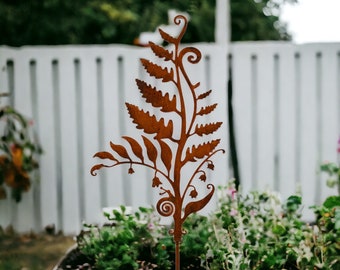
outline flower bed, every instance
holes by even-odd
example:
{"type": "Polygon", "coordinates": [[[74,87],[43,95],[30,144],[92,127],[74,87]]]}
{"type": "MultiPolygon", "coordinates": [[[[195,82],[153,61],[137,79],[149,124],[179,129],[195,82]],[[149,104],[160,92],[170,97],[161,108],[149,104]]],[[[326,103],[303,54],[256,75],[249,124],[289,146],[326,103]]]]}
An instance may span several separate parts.
{"type": "MultiPolygon", "coordinates": [[[[339,196],[331,196],[320,206],[314,207],[316,218],[314,225],[307,224],[301,220],[301,197],[297,195],[290,196],[284,203],[276,192],[253,192],[248,195],[244,196],[237,192],[232,181],[228,186],[219,188],[219,208],[209,217],[200,216],[196,214],[189,217],[183,226],[189,233],[183,237],[181,248],[181,269],[340,269],[340,207],[339,196]]],[[[86,224],[84,231],[77,238],[78,247],[83,261],[82,268],[70,264],[68,269],[174,269],[174,246],[172,238],[168,233],[169,228],[160,224],[157,213],[152,209],[142,208],[132,214],[125,214],[125,206],[121,206],[121,211],[113,210],[112,217],[108,214],[109,223],[101,227],[86,224]]]]}

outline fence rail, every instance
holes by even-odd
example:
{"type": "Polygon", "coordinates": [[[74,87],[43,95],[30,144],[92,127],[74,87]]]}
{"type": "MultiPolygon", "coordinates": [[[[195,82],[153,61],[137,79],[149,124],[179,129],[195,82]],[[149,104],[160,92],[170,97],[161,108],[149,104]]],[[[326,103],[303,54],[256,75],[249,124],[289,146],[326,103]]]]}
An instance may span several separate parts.
{"type": "MultiPolygon", "coordinates": [[[[153,204],[158,195],[151,187],[152,172],[140,167],[132,177],[128,175],[125,168],[116,168],[102,172],[96,177],[90,176],[89,169],[96,163],[92,156],[96,151],[107,149],[109,141],[119,142],[122,135],[132,135],[137,132],[129,118],[124,105],[126,101],[143,107],[144,103],[135,85],[134,79],[150,80],[139,64],[140,57],[149,59],[153,57],[148,49],[125,46],[70,46],[9,48],[0,46],[0,91],[11,93],[10,103],[21,112],[35,121],[35,125],[44,153],[40,159],[40,182],[35,182],[30,192],[25,194],[21,203],[15,204],[9,199],[0,202],[0,226],[11,224],[19,231],[42,230],[47,224],[55,224],[57,229],[72,234],[80,230],[82,221],[99,223],[102,219],[101,207],[124,204],[133,206],[153,204]]],[[[213,93],[208,103],[219,103],[214,118],[224,122],[223,129],[215,136],[222,138],[222,147],[229,150],[227,103],[227,83],[229,62],[232,69],[234,119],[241,181],[244,193],[252,189],[269,187],[281,192],[283,197],[293,194],[300,185],[306,206],[318,203],[333,191],[325,188],[323,176],[317,173],[319,164],[324,160],[335,161],[337,137],[340,131],[340,44],[317,44],[295,45],[288,43],[254,42],[249,43],[234,43],[227,49],[215,44],[195,44],[201,51],[203,56],[201,62],[190,69],[190,76],[201,83],[202,92],[212,88],[213,93]]],[[[225,184],[231,176],[228,155],[217,158],[213,176],[215,185],[225,184]]],[[[306,218],[311,218],[311,213],[306,211],[306,218]]]]}

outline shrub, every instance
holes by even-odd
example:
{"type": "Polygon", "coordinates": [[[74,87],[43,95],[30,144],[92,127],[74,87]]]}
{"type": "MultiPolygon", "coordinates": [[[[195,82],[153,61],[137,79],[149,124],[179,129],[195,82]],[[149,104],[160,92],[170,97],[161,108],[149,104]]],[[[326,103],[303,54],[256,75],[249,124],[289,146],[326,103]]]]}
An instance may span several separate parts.
{"type": "MultiPolygon", "coordinates": [[[[261,192],[256,191],[244,196],[235,189],[235,184],[231,181],[227,186],[219,188],[219,204],[217,210],[208,217],[201,216],[196,214],[189,216],[183,226],[187,233],[183,238],[183,242],[181,246],[181,269],[209,269],[213,270],[228,269],[284,269],[288,270],[299,269],[340,269],[340,259],[338,255],[340,251],[340,205],[338,196],[330,196],[321,206],[313,207],[316,214],[316,221],[314,225],[307,224],[301,220],[301,197],[297,195],[292,195],[283,203],[278,193],[269,191],[261,192]]],[[[168,227],[160,225],[158,217],[153,209],[141,208],[132,215],[125,214],[125,207],[121,207],[121,211],[113,210],[113,219],[108,216],[110,223],[102,227],[86,225],[87,230],[78,235],[78,244],[82,252],[94,260],[96,269],[174,269],[174,244],[172,238],[168,233],[168,227]]]]}
{"type": "Polygon", "coordinates": [[[236,191],[232,182],[228,187],[221,189],[221,195],[219,210],[212,216],[211,221],[214,233],[207,243],[206,264],[208,269],[337,269],[340,265],[340,260],[336,255],[340,252],[339,239],[339,229],[335,225],[338,221],[334,218],[339,211],[334,209],[335,202],[331,207],[333,212],[327,211],[327,220],[322,220],[326,217],[318,212],[325,207],[315,207],[315,211],[319,214],[315,225],[309,225],[302,221],[300,213],[301,205],[301,197],[293,194],[283,204],[278,194],[271,192],[253,192],[248,195],[243,196],[236,191]]]}
{"type": "Polygon", "coordinates": [[[86,230],[81,233],[77,238],[78,246],[83,253],[91,259],[94,259],[96,268],[109,270],[125,269],[138,269],[141,265],[147,266],[151,269],[154,262],[160,265],[165,269],[168,269],[169,262],[167,260],[167,253],[165,249],[158,246],[158,241],[165,232],[163,227],[159,225],[157,217],[152,209],[144,208],[140,207],[136,212],[131,215],[126,214],[124,206],[121,206],[121,211],[114,210],[112,219],[108,213],[106,216],[110,222],[101,227],[90,225],[85,225],[86,230]]]}

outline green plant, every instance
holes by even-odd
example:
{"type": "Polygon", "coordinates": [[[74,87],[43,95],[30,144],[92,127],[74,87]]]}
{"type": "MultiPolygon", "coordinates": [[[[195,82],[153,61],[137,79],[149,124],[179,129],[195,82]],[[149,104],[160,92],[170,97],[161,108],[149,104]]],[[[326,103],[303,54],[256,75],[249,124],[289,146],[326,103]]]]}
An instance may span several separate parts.
{"type": "MultiPolygon", "coordinates": [[[[203,266],[202,261],[205,256],[206,250],[205,246],[209,239],[213,231],[209,229],[210,221],[208,217],[199,215],[195,213],[189,216],[183,224],[183,228],[186,233],[181,244],[181,269],[205,269],[204,264],[203,266]]],[[[175,256],[174,251],[174,245],[173,241],[169,235],[165,234],[159,239],[160,245],[167,251],[167,255],[172,265],[172,270],[174,267],[175,256]]],[[[157,269],[163,269],[162,267],[157,269]]]]}
{"type": "MultiPolygon", "coordinates": [[[[183,239],[181,251],[181,269],[208,269],[212,270],[233,269],[247,270],[282,269],[290,270],[301,269],[317,269],[338,270],[340,265],[339,253],[340,249],[340,237],[339,233],[340,217],[339,207],[333,208],[338,204],[332,199],[327,199],[324,204],[315,208],[317,215],[315,224],[309,225],[301,219],[301,197],[297,195],[290,196],[283,203],[278,193],[268,191],[262,192],[254,191],[245,196],[236,191],[234,182],[230,182],[227,187],[219,187],[219,205],[216,211],[207,217],[194,214],[189,216],[184,223],[183,227],[187,234],[183,239]]],[[[78,235],[78,243],[82,251],[90,257],[95,259],[96,269],[174,269],[174,243],[167,233],[168,227],[160,225],[154,210],[142,208],[132,215],[125,215],[123,206],[122,211],[114,211],[114,217],[109,225],[103,227],[87,226],[88,231],[78,235]]]]}
{"type": "MultiPolygon", "coordinates": [[[[321,171],[327,173],[329,177],[327,180],[327,186],[331,188],[337,188],[338,194],[340,197],[340,166],[337,164],[333,162],[324,162],[320,167],[321,171]]],[[[340,158],[340,137],[338,138],[337,147],[337,153],[340,158]]]]}
{"type": "MultiPolygon", "coordinates": [[[[181,254],[182,254],[182,269],[201,269],[220,270],[224,269],[241,270],[255,270],[278,269],[293,270],[297,269],[310,270],[322,269],[327,270],[335,270],[340,269],[340,196],[329,196],[322,205],[312,207],[316,215],[315,223],[311,225],[306,223],[301,219],[302,199],[300,195],[291,195],[283,202],[278,193],[270,191],[259,192],[255,191],[245,195],[238,191],[234,181],[230,181],[227,186],[218,188],[219,202],[217,210],[208,217],[203,217],[196,214],[190,215],[183,224],[184,230],[189,232],[183,239],[181,254]]],[[[138,244],[134,247],[137,251],[136,262],[144,261],[144,265],[152,265],[160,269],[172,269],[174,255],[173,248],[174,244],[170,237],[165,234],[166,228],[155,222],[153,227],[158,234],[145,234],[148,243],[153,243],[149,249],[141,248],[143,241],[137,240],[138,244]],[[148,250],[143,255],[140,250],[148,250]],[[155,258],[154,254],[158,254],[155,258]]],[[[334,179],[326,183],[335,189],[338,184],[339,168],[335,163],[326,163],[321,166],[322,171],[326,172],[334,179]]],[[[94,254],[99,254],[108,248],[98,245],[98,251],[94,254]]],[[[139,264],[135,269],[152,269],[139,264]]],[[[140,214],[129,217],[140,221],[140,214]]],[[[98,239],[98,235],[92,234],[92,238],[98,239]]],[[[143,219],[151,220],[146,214],[143,219]]],[[[339,141],[338,153],[340,153],[340,139],[339,141]]],[[[152,209],[147,213],[152,216],[152,209]]],[[[123,228],[131,228],[124,224],[123,228]]],[[[150,222],[142,222],[143,225],[150,222]]]]}
{"type": "Polygon", "coordinates": [[[320,259],[319,263],[320,269],[331,269],[331,267],[338,267],[336,269],[340,269],[340,260],[339,256],[340,252],[340,196],[329,196],[324,202],[321,206],[313,206],[314,210],[317,216],[317,221],[316,221],[319,232],[318,236],[315,240],[318,246],[317,251],[320,259]]]}
{"type": "Polygon", "coordinates": [[[283,266],[289,263],[287,254],[289,247],[288,242],[294,242],[292,230],[304,230],[303,224],[299,219],[299,210],[301,202],[301,198],[297,196],[293,196],[289,197],[286,204],[282,204],[278,194],[271,192],[252,192],[244,197],[236,190],[233,182],[226,188],[220,189],[221,195],[219,210],[213,216],[212,221],[214,233],[212,238],[208,245],[207,261],[212,260],[207,264],[210,269],[282,269],[283,266]]]}
{"type": "MultiPolygon", "coordinates": [[[[175,265],[174,262],[175,255],[174,250],[174,243],[171,236],[167,233],[169,227],[160,224],[158,216],[152,208],[140,208],[134,213],[130,215],[126,214],[125,207],[122,205],[120,210],[113,210],[112,216],[105,214],[110,222],[101,227],[85,224],[85,229],[77,237],[78,246],[83,254],[88,257],[88,262],[92,262],[96,269],[165,269],[173,269],[175,265]]],[[[201,265],[201,261],[206,251],[204,247],[206,243],[211,235],[211,231],[207,230],[209,223],[209,218],[193,214],[184,222],[183,227],[188,233],[183,240],[181,252],[182,255],[181,262],[182,269],[204,269],[201,265]]]]}
{"type": "MultiPolygon", "coordinates": [[[[335,163],[329,162],[324,162],[320,167],[321,171],[328,174],[329,178],[328,178],[326,183],[328,187],[337,189],[338,195],[334,195],[327,197],[321,206],[313,206],[314,211],[317,217],[317,224],[319,229],[322,233],[321,236],[317,240],[322,248],[319,249],[320,256],[327,259],[325,263],[322,260],[321,265],[329,266],[331,263],[335,265],[340,269],[340,262],[339,258],[340,248],[340,166],[335,163]]],[[[340,138],[339,136],[337,150],[338,156],[340,153],[340,138]]]]}
{"type": "Polygon", "coordinates": [[[331,207],[333,212],[329,212],[327,207],[327,215],[318,215],[316,224],[312,226],[302,221],[300,213],[301,205],[301,197],[293,194],[283,204],[278,194],[271,192],[252,192],[245,196],[236,191],[235,186],[232,182],[228,187],[220,189],[221,196],[219,210],[212,216],[211,223],[214,233],[207,243],[207,251],[205,261],[207,269],[310,269],[339,269],[340,261],[338,254],[340,250],[339,231],[336,227],[338,211],[331,207]]]}
{"type": "Polygon", "coordinates": [[[84,254],[95,261],[96,268],[108,270],[113,269],[138,269],[143,266],[148,266],[151,270],[154,265],[159,265],[164,269],[169,269],[170,264],[167,259],[166,251],[157,246],[160,235],[165,232],[163,227],[159,225],[158,220],[152,209],[144,208],[140,207],[138,211],[130,215],[125,214],[125,207],[122,205],[120,210],[112,210],[113,218],[108,213],[106,216],[110,222],[102,227],[86,225],[86,231],[83,231],[77,238],[77,242],[79,247],[84,254]]]}
{"type": "Polygon", "coordinates": [[[12,198],[17,202],[21,201],[22,192],[29,190],[31,184],[32,178],[31,172],[38,168],[38,163],[35,154],[42,154],[42,149],[35,139],[32,128],[33,122],[27,119],[12,107],[7,106],[0,109],[0,119],[2,123],[4,123],[2,135],[0,141],[0,149],[1,153],[0,158],[0,199],[7,198],[5,185],[10,188],[12,198]]]}

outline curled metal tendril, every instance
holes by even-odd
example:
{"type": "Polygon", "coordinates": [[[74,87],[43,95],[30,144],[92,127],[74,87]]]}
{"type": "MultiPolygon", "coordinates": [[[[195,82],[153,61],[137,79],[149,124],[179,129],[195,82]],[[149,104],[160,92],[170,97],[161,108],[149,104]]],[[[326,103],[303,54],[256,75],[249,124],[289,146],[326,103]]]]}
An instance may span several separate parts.
{"type": "Polygon", "coordinates": [[[189,63],[194,64],[198,63],[201,59],[202,55],[200,51],[196,48],[192,47],[186,47],[181,50],[179,54],[179,60],[180,58],[182,62],[182,60],[186,54],[191,54],[187,56],[187,59],[189,63]]]}
{"type": "Polygon", "coordinates": [[[209,183],[208,185],[207,183],[207,189],[213,189],[214,191],[215,187],[213,184],[209,183]]]}
{"type": "Polygon", "coordinates": [[[164,197],[166,198],[161,198],[157,203],[156,207],[159,214],[165,217],[171,216],[173,214],[175,210],[175,206],[173,202],[171,201],[169,197],[164,197]]]}
{"type": "Polygon", "coordinates": [[[179,14],[175,16],[174,21],[175,24],[178,25],[180,24],[183,19],[184,22],[186,26],[187,24],[187,18],[183,15],[179,14]]]}
{"type": "Polygon", "coordinates": [[[180,41],[184,35],[186,31],[188,23],[187,18],[185,16],[181,15],[177,15],[174,19],[174,23],[177,25],[180,25],[183,20],[184,22],[184,23],[181,31],[178,37],[178,41],[180,41]]]}

